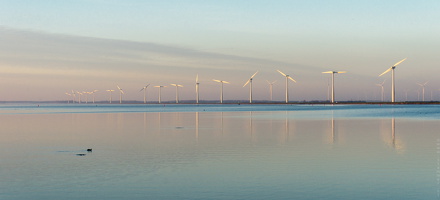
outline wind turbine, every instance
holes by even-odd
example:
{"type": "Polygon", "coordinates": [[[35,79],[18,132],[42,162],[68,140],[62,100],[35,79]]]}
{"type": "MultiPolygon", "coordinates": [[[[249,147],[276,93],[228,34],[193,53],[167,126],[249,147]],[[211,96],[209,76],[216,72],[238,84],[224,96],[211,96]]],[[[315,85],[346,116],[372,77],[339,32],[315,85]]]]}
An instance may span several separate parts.
{"type": "Polygon", "coordinates": [[[122,104],[122,94],[124,94],[124,91],[118,86],[116,87],[119,89],[120,93],[120,104],[122,104]]]}
{"type": "Polygon", "coordinates": [[[95,102],[95,93],[99,91],[97,90],[92,91],[91,93],[93,96],[93,105],[95,102]]]}
{"type": "Polygon", "coordinates": [[[179,96],[178,89],[179,87],[183,87],[183,85],[175,84],[169,84],[176,87],[176,103],[179,103],[179,96]]]}
{"type": "Polygon", "coordinates": [[[198,77],[198,73],[196,76],[196,102],[198,105],[199,101],[199,86],[198,77]]]}
{"type": "Polygon", "coordinates": [[[428,82],[429,81],[425,82],[424,84],[417,83],[418,85],[422,87],[422,101],[425,101],[425,87],[428,82]]]}
{"type": "MultiPolygon", "coordinates": [[[[71,94],[66,92],[65,94],[69,96],[73,96],[71,94]]],[[[70,98],[68,98],[67,103],[71,102],[70,101],[70,98]]]]}
{"type": "Polygon", "coordinates": [[[160,85],[161,86],[153,86],[159,88],[159,96],[158,103],[161,103],[161,88],[166,87],[168,86],[164,86],[160,85]]]}
{"type": "Polygon", "coordinates": [[[148,87],[150,84],[149,84],[145,86],[138,92],[144,91],[144,104],[146,104],[146,91],[148,87]]]}
{"type": "Polygon", "coordinates": [[[332,93],[331,97],[332,95],[331,103],[335,103],[335,97],[334,82],[334,74],[343,73],[348,73],[345,71],[328,71],[324,72],[321,73],[325,73],[332,74],[332,93]]]}
{"type": "Polygon", "coordinates": [[[72,89],[71,91],[72,101],[72,103],[75,103],[75,93],[72,89]]]}
{"type": "Polygon", "coordinates": [[[78,95],[78,103],[81,104],[81,97],[82,93],[78,91],[76,92],[78,95]]]}
{"type": "Polygon", "coordinates": [[[386,80],[385,80],[380,84],[375,84],[380,87],[381,87],[381,102],[384,102],[384,86],[383,86],[386,80]]]}
{"type": "Polygon", "coordinates": [[[258,72],[258,71],[254,73],[247,81],[243,86],[244,88],[248,83],[250,86],[250,94],[249,103],[252,103],[252,84],[253,78],[258,72]]]}
{"type": "Polygon", "coordinates": [[[279,73],[285,77],[286,77],[286,97],[285,101],[287,104],[289,100],[288,87],[288,81],[289,79],[296,83],[296,81],[288,75],[285,74],[279,70],[277,70],[279,73]]]}
{"type": "Polygon", "coordinates": [[[407,58],[404,59],[398,62],[391,67],[381,74],[378,76],[381,76],[389,72],[390,71],[392,71],[392,93],[391,97],[392,95],[392,100],[390,101],[395,102],[395,83],[394,74],[394,70],[396,67],[398,65],[407,59],[407,58]]]}
{"type": "Polygon", "coordinates": [[[111,92],[110,93],[110,97],[109,102],[111,105],[112,101],[112,92],[116,90],[110,90],[112,89],[108,90],[105,91],[111,92]]]}
{"type": "Polygon", "coordinates": [[[270,100],[273,101],[273,85],[276,81],[276,80],[272,82],[270,82],[267,80],[265,81],[269,84],[270,92],[270,100]]]}
{"type": "Polygon", "coordinates": [[[88,104],[88,94],[91,94],[88,92],[83,91],[82,94],[84,94],[86,99],[85,103],[88,104]]]}
{"type": "Polygon", "coordinates": [[[220,103],[223,103],[223,85],[224,83],[229,84],[230,84],[230,83],[226,81],[213,79],[213,81],[221,83],[221,90],[220,99],[220,103]]]}

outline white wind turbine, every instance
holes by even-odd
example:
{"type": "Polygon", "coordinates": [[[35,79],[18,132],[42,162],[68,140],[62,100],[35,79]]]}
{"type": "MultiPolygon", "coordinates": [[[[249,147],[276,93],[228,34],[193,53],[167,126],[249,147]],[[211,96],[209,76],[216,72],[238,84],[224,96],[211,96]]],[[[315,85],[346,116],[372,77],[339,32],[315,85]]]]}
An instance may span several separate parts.
{"type": "Polygon", "coordinates": [[[117,87],[120,93],[120,104],[122,104],[122,94],[124,94],[124,92],[117,84],[117,87]]]}
{"type": "Polygon", "coordinates": [[[381,102],[384,102],[384,84],[386,80],[385,80],[380,84],[375,84],[380,87],[381,87],[381,102]]]}
{"type": "Polygon", "coordinates": [[[95,93],[99,91],[97,90],[92,91],[91,93],[93,96],[93,105],[95,102],[95,93]]]}
{"type": "Polygon", "coordinates": [[[428,82],[429,81],[425,82],[424,84],[417,83],[418,85],[422,87],[422,101],[425,101],[425,87],[428,82]]]}
{"type": "Polygon", "coordinates": [[[178,89],[179,87],[183,87],[183,85],[175,84],[169,84],[176,87],[176,103],[179,103],[179,94],[178,89]]]}
{"type": "Polygon", "coordinates": [[[285,77],[286,77],[286,97],[285,102],[288,103],[289,99],[289,95],[288,90],[289,92],[288,87],[288,81],[289,79],[296,83],[296,81],[288,75],[285,74],[279,70],[277,70],[279,73],[285,77]]]}
{"type": "Polygon", "coordinates": [[[270,82],[267,80],[265,81],[269,84],[270,94],[270,100],[273,101],[273,84],[278,80],[272,81],[274,82],[270,82]]]}
{"type": "Polygon", "coordinates": [[[392,71],[392,95],[391,93],[392,100],[390,101],[395,102],[395,83],[394,74],[394,70],[396,67],[398,65],[407,59],[407,58],[404,59],[398,62],[391,67],[381,74],[378,76],[381,76],[389,72],[390,71],[392,71]]]}
{"type": "Polygon", "coordinates": [[[88,94],[91,94],[88,92],[83,91],[82,94],[84,94],[86,99],[85,103],[87,104],[88,102],[88,94]]]}
{"type": "Polygon", "coordinates": [[[110,105],[112,102],[112,92],[116,90],[110,90],[112,89],[108,90],[105,90],[109,92],[110,92],[110,96],[109,101],[110,105]]]}
{"type": "MultiPolygon", "coordinates": [[[[72,96],[71,94],[66,92],[65,94],[69,96],[69,97],[72,96]]],[[[70,98],[68,98],[67,103],[71,102],[70,101],[70,98]]]]}
{"type": "Polygon", "coordinates": [[[255,75],[260,71],[258,71],[254,73],[247,81],[243,86],[244,88],[248,83],[250,86],[250,94],[249,103],[252,103],[252,96],[253,98],[252,93],[252,85],[253,77],[255,77],[255,75]]]}
{"type": "Polygon", "coordinates": [[[81,97],[82,93],[78,91],[76,92],[78,95],[78,103],[81,104],[81,97]]]}
{"type": "Polygon", "coordinates": [[[213,79],[213,81],[221,83],[221,90],[220,99],[220,103],[223,103],[223,85],[224,83],[229,84],[230,84],[230,83],[226,81],[213,79]]]}
{"type": "Polygon", "coordinates": [[[164,86],[160,85],[161,86],[153,86],[159,88],[159,94],[158,103],[161,103],[161,88],[166,87],[168,86],[164,86]]]}
{"type": "Polygon", "coordinates": [[[198,73],[196,76],[196,84],[195,82],[196,86],[195,84],[196,88],[196,102],[198,105],[199,101],[199,86],[198,77],[198,73]]]}
{"type": "Polygon", "coordinates": [[[328,71],[324,72],[321,73],[325,73],[332,74],[332,96],[331,94],[332,100],[331,98],[331,103],[335,103],[335,96],[334,81],[334,74],[343,73],[348,73],[345,71],[328,71]]]}
{"type": "Polygon", "coordinates": [[[146,91],[148,87],[150,84],[149,84],[145,86],[138,92],[144,91],[144,104],[146,104],[146,91]]]}

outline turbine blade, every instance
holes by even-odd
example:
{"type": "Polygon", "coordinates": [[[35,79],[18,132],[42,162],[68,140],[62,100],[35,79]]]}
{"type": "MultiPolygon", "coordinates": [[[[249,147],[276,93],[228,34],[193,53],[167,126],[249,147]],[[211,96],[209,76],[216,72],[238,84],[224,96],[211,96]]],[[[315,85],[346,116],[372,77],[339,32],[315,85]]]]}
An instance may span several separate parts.
{"type": "Polygon", "coordinates": [[[222,82],[219,80],[213,79],[213,81],[218,82],[222,82]]]}
{"type": "Polygon", "coordinates": [[[122,89],[117,85],[117,87],[120,91],[122,89]]]}
{"type": "Polygon", "coordinates": [[[250,78],[243,86],[244,87],[250,82],[250,78]]]}
{"type": "Polygon", "coordinates": [[[292,77],[288,76],[289,79],[296,83],[296,82],[292,77]]]}
{"type": "Polygon", "coordinates": [[[408,58],[404,58],[404,59],[400,61],[393,65],[393,67],[397,66],[398,65],[407,59],[408,58]]]}
{"type": "Polygon", "coordinates": [[[146,87],[143,87],[139,92],[143,91],[146,87]]]}
{"type": "Polygon", "coordinates": [[[196,76],[196,83],[198,83],[198,73],[196,76]]]}
{"type": "Polygon", "coordinates": [[[221,82],[225,83],[230,84],[230,82],[224,81],[221,82]]]}
{"type": "Polygon", "coordinates": [[[279,70],[277,70],[279,73],[286,77],[287,75],[282,72],[279,70]]]}
{"type": "Polygon", "coordinates": [[[276,80],[271,83],[273,84],[278,81],[276,80]]]}
{"type": "Polygon", "coordinates": [[[335,72],[331,71],[327,71],[325,72],[321,72],[323,73],[327,73],[331,74],[335,72]]]}
{"type": "Polygon", "coordinates": [[[269,84],[272,84],[267,80],[265,81],[269,84]]]}
{"type": "Polygon", "coordinates": [[[347,71],[337,71],[339,72],[335,72],[338,73],[347,73],[347,71]]]}
{"type": "Polygon", "coordinates": [[[178,86],[175,84],[170,84],[170,85],[174,86],[178,86]]]}
{"type": "Polygon", "coordinates": [[[254,73],[250,78],[251,79],[260,71],[258,71],[254,73]]]}
{"type": "Polygon", "coordinates": [[[392,70],[392,67],[386,70],[386,71],[379,75],[379,77],[387,73],[392,70]]]}

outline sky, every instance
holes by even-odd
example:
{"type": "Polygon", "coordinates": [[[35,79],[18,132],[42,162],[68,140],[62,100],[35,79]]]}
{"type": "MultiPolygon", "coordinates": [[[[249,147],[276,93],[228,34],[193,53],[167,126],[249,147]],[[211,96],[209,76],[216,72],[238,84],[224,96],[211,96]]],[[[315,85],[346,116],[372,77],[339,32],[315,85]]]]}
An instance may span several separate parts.
{"type": "MultiPolygon", "coordinates": [[[[371,0],[347,1],[338,0],[282,1],[205,1],[91,0],[41,1],[23,0],[0,0],[0,84],[0,101],[64,100],[69,98],[65,92],[99,90],[96,94],[97,101],[109,99],[108,89],[116,89],[118,84],[125,92],[123,100],[143,100],[143,93],[138,91],[147,84],[151,84],[147,91],[148,101],[158,100],[158,89],[151,86],[164,85],[169,86],[162,89],[162,100],[175,100],[175,89],[169,84],[174,83],[184,85],[179,90],[180,100],[195,100],[195,78],[198,73],[200,84],[200,99],[205,100],[218,100],[220,95],[220,85],[211,79],[225,80],[232,84],[224,84],[224,99],[243,100],[249,99],[249,87],[241,87],[253,73],[260,71],[253,80],[254,100],[269,100],[269,86],[265,80],[277,81],[274,85],[274,100],[284,100],[285,78],[275,70],[280,70],[294,78],[298,83],[289,82],[290,101],[317,100],[326,100],[330,75],[320,73],[331,70],[343,70],[349,73],[335,75],[336,100],[379,100],[381,88],[375,84],[385,82],[385,99],[390,99],[391,85],[391,74],[377,76],[403,58],[409,58],[396,68],[396,100],[413,100],[421,99],[421,90],[417,83],[427,83],[425,99],[430,100],[432,91],[434,100],[440,100],[440,82],[438,78],[438,48],[440,44],[440,2],[435,0],[417,1],[394,0],[382,1],[371,0]]],[[[118,99],[118,93],[113,93],[113,99],[118,99]]]]}

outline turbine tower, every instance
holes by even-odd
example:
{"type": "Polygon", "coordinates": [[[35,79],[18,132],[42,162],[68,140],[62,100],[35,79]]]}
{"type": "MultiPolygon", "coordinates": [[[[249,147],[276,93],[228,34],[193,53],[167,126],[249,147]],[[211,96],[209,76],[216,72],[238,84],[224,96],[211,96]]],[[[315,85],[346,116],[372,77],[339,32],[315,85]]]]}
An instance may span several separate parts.
{"type": "Polygon", "coordinates": [[[270,94],[270,101],[273,101],[273,85],[276,81],[276,80],[272,82],[270,82],[267,80],[265,81],[269,84],[270,94]]]}
{"type": "Polygon", "coordinates": [[[378,76],[381,76],[389,72],[390,71],[392,71],[392,92],[391,96],[392,98],[391,100],[394,104],[395,100],[395,83],[394,74],[394,70],[396,67],[398,65],[407,59],[407,58],[404,59],[398,62],[391,67],[381,74],[378,76]]]}
{"type": "Polygon", "coordinates": [[[109,92],[110,92],[110,96],[109,101],[110,105],[112,102],[112,92],[116,90],[110,90],[112,89],[108,90],[105,90],[109,92]]]}
{"type": "Polygon", "coordinates": [[[334,74],[342,73],[346,73],[346,71],[327,71],[325,72],[321,72],[324,73],[331,74],[332,76],[332,93],[331,98],[332,96],[331,103],[335,103],[335,96],[334,81],[334,74]]]}
{"type": "Polygon", "coordinates": [[[289,92],[288,87],[288,81],[289,79],[294,82],[296,83],[296,81],[288,75],[285,74],[279,70],[277,70],[279,73],[285,77],[286,77],[286,97],[285,102],[288,103],[289,99],[289,95],[288,90],[289,92]]]}
{"type": "Polygon", "coordinates": [[[223,103],[223,85],[224,83],[229,84],[230,84],[230,83],[226,81],[213,79],[213,81],[221,83],[221,88],[220,99],[220,103],[223,103]]]}
{"type": "Polygon", "coordinates": [[[176,87],[176,104],[179,103],[179,94],[178,89],[179,87],[183,87],[183,85],[175,84],[169,84],[176,87]]]}
{"type": "Polygon", "coordinates": [[[380,87],[381,87],[381,102],[384,102],[384,84],[386,80],[385,80],[380,84],[375,84],[380,87]]]}
{"type": "Polygon", "coordinates": [[[146,91],[148,87],[150,84],[149,84],[145,86],[138,92],[144,91],[144,104],[146,104],[146,91]]]}
{"type": "Polygon", "coordinates": [[[422,87],[422,100],[424,103],[425,99],[425,87],[428,82],[428,81],[423,84],[417,83],[418,85],[422,87]]]}
{"type": "Polygon", "coordinates": [[[159,88],[159,95],[158,99],[159,97],[158,102],[160,105],[161,101],[161,88],[166,87],[168,86],[164,86],[160,85],[161,86],[153,86],[159,88]]]}
{"type": "Polygon", "coordinates": [[[252,96],[253,98],[252,93],[252,84],[253,78],[258,72],[258,71],[256,72],[251,76],[243,86],[244,88],[248,83],[250,86],[250,94],[249,103],[252,103],[252,96]]]}
{"type": "Polygon", "coordinates": [[[122,104],[122,94],[124,94],[124,92],[118,85],[117,87],[120,92],[120,96],[119,94],[120,98],[119,101],[120,99],[120,104],[122,104]]]}
{"type": "Polygon", "coordinates": [[[198,105],[199,101],[199,86],[198,77],[198,73],[196,76],[196,102],[198,105]]]}

